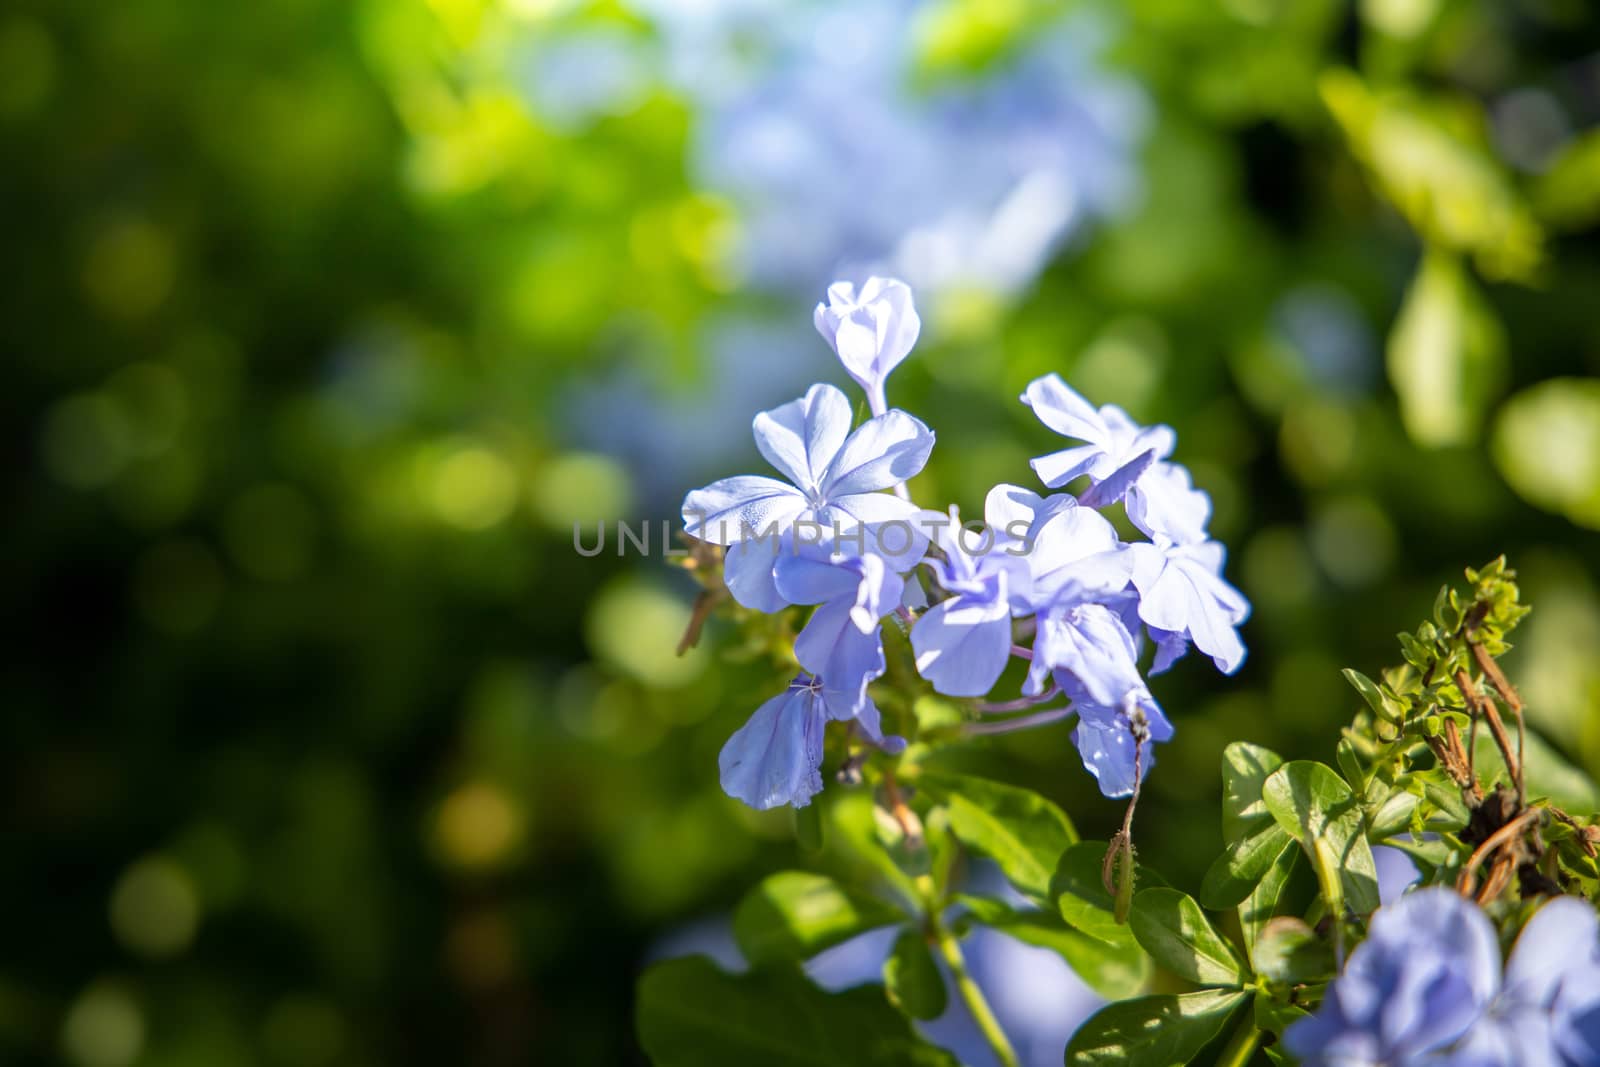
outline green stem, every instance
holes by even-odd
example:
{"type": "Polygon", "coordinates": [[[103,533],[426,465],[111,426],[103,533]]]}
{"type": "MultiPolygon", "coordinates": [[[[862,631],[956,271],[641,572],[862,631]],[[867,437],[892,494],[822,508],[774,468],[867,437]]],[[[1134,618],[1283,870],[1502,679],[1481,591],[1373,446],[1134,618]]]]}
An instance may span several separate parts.
{"type": "Polygon", "coordinates": [[[1019,1067],[1019,1061],[1014,1050],[978,984],[969,973],[957,939],[949,930],[935,911],[930,911],[929,918],[930,928],[941,952],[955,980],[958,989],[969,1010],[1003,1067],[1019,1067]]]}
{"type": "Polygon", "coordinates": [[[1262,1034],[1250,1018],[1246,1018],[1242,1025],[1236,1030],[1228,1045],[1220,1055],[1217,1061],[1217,1067],[1245,1067],[1254,1053],[1262,1034]]]}

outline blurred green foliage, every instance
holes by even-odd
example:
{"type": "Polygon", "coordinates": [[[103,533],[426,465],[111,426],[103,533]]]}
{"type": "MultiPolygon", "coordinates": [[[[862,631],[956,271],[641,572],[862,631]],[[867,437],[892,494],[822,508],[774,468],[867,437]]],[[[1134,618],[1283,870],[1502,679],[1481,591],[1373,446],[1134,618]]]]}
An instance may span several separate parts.
{"type": "MultiPolygon", "coordinates": [[[[654,31],[623,5],[531,0],[290,0],[238,9],[161,0],[116,5],[20,0],[0,14],[0,321],[5,322],[5,631],[6,951],[0,955],[0,1060],[22,1064],[635,1063],[629,998],[649,946],[687,920],[719,914],[793,849],[788,815],[753,815],[717,790],[715,752],[773,681],[764,663],[728,661],[715,622],[699,652],[677,658],[688,588],[660,558],[575,557],[570,523],[629,516],[690,486],[641,486],[617,460],[576,449],[560,429],[564,386],[609,367],[645,365],[713,404],[701,343],[706,316],[734,309],[804,325],[808,301],[745,292],[730,258],[738,212],[696,186],[683,162],[694,111],[662,85],[620,113],[566,126],[537,113],[509,84],[512,46],[597,23],[654,31]]],[[[955,292],[926,307],[927,341],[895,377],[895,397],[941,435],[917,499],[968,507],[1052,444],[1009,394],[1054,369],[1090,397],[1175,426],[1256,614],[1244,632],[1252,658],[1235,680],[1184,663],[1156,687],[1178,727],[1140,806],[1140,849],[1182,884],[1195,884],[1222,841],[1191,812],[1212,810],[1220,750],[1236,738],[1316,757],[1355,705],[1337,667],[1387,660],[1394,635],[1464,563],[1510,553],[1534,610],[1508,663],[1539,729],[1591,772],[1600,771],[1600,358],[1600,150],[1600,19],[1580,0],[1133,1],[1110,14],[1110,62],[1143,84],[1154,106],[1137,208],[1076,241],[1019,300],[955,292]]],[[[941,2],[925,13],[925,77],[988,69],[1066,4],[941,2]]],[[[1121,811],[1099,799],[1061,733],[993,743],[976,759],[1055,798],[1087,838],[1106,838],[1121,811]]],[[[746,469],[742,439],[712,476],[746,469]]],[[[819,341],[814,376],[839,377],[819,341]]]]}

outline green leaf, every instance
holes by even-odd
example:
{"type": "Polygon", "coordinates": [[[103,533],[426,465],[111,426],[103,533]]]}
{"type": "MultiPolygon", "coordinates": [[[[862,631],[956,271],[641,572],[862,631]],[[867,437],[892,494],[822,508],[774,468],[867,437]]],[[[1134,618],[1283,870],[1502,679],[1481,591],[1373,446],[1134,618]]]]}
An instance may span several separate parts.
{"type": "Polygon", "coordinates": [[[1221,770],[1223,781],[1223,836],[1225,841],[1232,842],[1251,835],[1272,821],[1261,799],[1262,785],[1267,777],[1284,763],[1279,755],[1263,747],[1236,741],[1225,748],[1222,755],[1221,770]]]}
{"type": "Polygon", "coordinates": [[[808,872],[786,871],[771,875],[745,895],[734,916],[734,934],[742,952],[752,965],[803,960],[867,930],[905,920],[906,916],[886,903],[847,890],[828,877],[808,872]]]}
{"type": "Polygon", "coordinates": [[[1286,835],[1282,849],[1276,857],[1259,883],[1239,906],[1238,912],[1246,946],[1253,948],[1266,924],[1280,913],[1293,885],[1296,873],[1304,871],[1301,847],[1297,842],[1286,835]]]}
{"type": "MultiPolygon", "coordinates": [[[[1103,886],[1102,871],[1107,845],[1102,842],[1081,842],[1070,847],[1063,854],[1050,883],[1050,896],[1055,899],[1062,918],[1072,927],[1109,944],[1125,946],[1136,943],[1129,925],[1117,923],[1114,913],[1114,899],[1103,886]]],[[[1145,871],[1140,867],[1139,872],[1141,880],[1145,871]]]]}
{"type": "Polygon", "coordinates": [[[1142,890],[1136,894],[1129,923],[1139,943],[1158,965],[1193,983],[1208,986],[1237,986],[1243,984],[1245,972],[1237,953],[1214,929],[1198,904],[1187,895],[1174,889],[1158,887],[1142,890]]]}
{"type": "Polygon", "coordinates": [[[1331,947],[1319,938],[1305,922],[1295,917],[1284,916],[1271,919],[1262,930],[1251,952],[1251,963],[1256,973],[1272,981],[1289,985],[1326,979],[1335,972],[1335,959],[1331,947]]]}
{"type": "Polygon", "coordinates": [[[1259,832],[1230,845],[1208,870],[1201,885],[1200,899],[1206,907],[1219,910],[1235,907],[1246,898],[1266,874],[1285,846],[1292,843],[1290,836],[1273,822],[1259,832]]]}
{"type": "Polygon", "coordinates": [[[1342,774],[1358,796],[1365,796],[1368,784],[1367,772],[1357,752],[1356,747],[1349,737],[1341,737],[1336,749],[1336,761],[1342,774]]]}
{"type": "Polygon", "coordinates": [[[1184,1067],[1218,1036],[1249,995],[1239,991],[1206,991],[1177,995],[1156,995],[1110,1004],[1085,1021],[1073,1035],[1064,1053],[1067,1067],[1126,1067],[1184,1067]]]}
{"type": "Polygon", "coordinates": [[[1375,714],[1386,721],[1392,722],[1397,721],[1397,716],[1379,686],[1361,672],[1346,668],[1342,672],[1343,676],[1357,691],[1375,714]]]}
{"type": "Polygon", "coordinates": [[[1308,1011],[1300,1006],[1283,1002],[1264,995],[1258,995],[1254,1002],[1254,1016],[1256,1025],[1260,1030],[1281,1036],[1288,1026],[1310,1015],[1308,1011]]]}
{"type": "Polygon", "coordinates": [[[836,994],[826,994],[793,969],[759,970],[742,975],[729,975],[701,956],[666,961],[649,968],[639,981],[636,1014],[637,1033],[653,1067],[837,1067],[959,1067],[954,1056],[919,1039],[907,1019],[889,1004],[880,986],[865,985],[836,994]]]}
{"type": "Polygon", "coordinates": [[[889,1001],[913,1018],[927,1020],[943,1015],[947,1002],[947,993],[943,978],[933,957],[926,939],[919,930],[908,928],[900,934],[883,966],[885,989],[889,1001]]]}
{"type": "MultiPolygon", "coordinates": [[[[1126,944],[1113,945],[1067,926],[1059,916],[1036,910],[1014,910],[999,902],[985,901],[984,906],[973,911],[973,917],[983,925],[1026,943],[1051,950],[1062,956],[1083,981],[1105,998],[1113,1000],[1134,996],[1143,990],[1152,970],[1148,956],[1131,938],[1126,944]]],[[[961,897],[966,904],[971,898],[961,897]]]]}
{"type": "Polygon", "coordinates": [[[1263,797],[1269,811],[1284,829],[1296,837],[1310,857],[1331,912],[1341,914],[1346,907],[1361,915],[1373,912],[1379,905],[1376,868],[1366,836],[1362,810],[1349,787],[1337,773],[1323,764],[1307,761],[1292,761],[1270,775],[1263,786],[1263,797]]]}
{"type": "Polygon", "coordinates": [[[1411,827],[1413,816],[1423,798],[1405,789],[1395,789],[1372,813],[1370,819],[1372,837],[1378,839],[1386,838],[1411,827]]]}
{"type": "Polygon", "coordinates": [[[1021,892],[1039,901],[1048,900],[1051,876],[1062,853],[1079,839],[1069,819],[1056,805],[1032,791],[975,777],[939,774],[922,776],[919,784],[945,801],[952,833],[967,846],[994,859],[1009,882],[1021,892]]]}
{"type": "Polygon", "coordinates": [[[1457,257],[1444,252],[1430,251],[1425,257],[1390,336],[1387,353],[1389,376],[1400,401],[1402,420],[1410,437],[1424,446],[1437,447],[1475,442],[1486,410],[1506,379],[1506,342],[1504,330],[1457,257]]]}

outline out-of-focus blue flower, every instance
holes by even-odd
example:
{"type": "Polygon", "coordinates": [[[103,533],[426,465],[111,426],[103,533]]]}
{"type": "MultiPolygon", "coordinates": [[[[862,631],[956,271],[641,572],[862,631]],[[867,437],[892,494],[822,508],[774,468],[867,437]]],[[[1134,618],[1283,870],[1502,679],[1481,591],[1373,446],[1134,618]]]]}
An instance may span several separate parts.
{"type": "Polygon", "coordinates": [[[1600,920],[1591,904],[1576,898],[1559,898],[1543,905],[1521,932],[1505,968],[1503,988],[1482,1017],[1455,1047],[1427,1061],[1452,1067],[1587,1067],[1600,1063],[1600,920]]]}
{"type": "Polygon", "coordinates": [[[824,528],[912,520],[918,511],[913,505],[881,491],[903,482],[923,469],[934,443],[934,435],[922,422],[896,409],[876,417],[850,432],[851,409],[843,393],[831,385],[815,384],[804,397],[756,416],[753,426],[757,446],[766,460],[790,479],[788,483],[764,476],[735,476],[688,493],[682,508],[687,533],[722,546],[762,535],[775,524],[780,532],[802,520],[824,528]]]}
{"type": "Polygon", "coordinates": [[[539,114],[558,127],[581,127],[606,116],[622,114],[637,106],[649,91],[654,73],[645,42],[639,33],[615,26],[589,26],[557,32],[542,33],[523,53],[512,74],[539,114]]]}
{"type": "Polygon", "coordinates": [[[1054,489],[1086,474],[1094,487],[1106,482],[1117,488],[1097,494],[1094,501],[1099,506],[1116,502],[1136,478],[1154,462],[1170,457],[1177,440],[1169,426],[1141,427],[1116,405],[1105,405],[1097,410],[1058,376],[1053,373],[1031,381],[1021,398],[1045,425],[1062,436],[1087,443],[1033,459],[1031,465],[1044,484],[1054,489]]]}
{"type": "Polygon", "coordinates": [[[1231,674],[1244,662],[1246,650],[1235,628],[1249,617],[1250,605],[1241,593],[1222,577],[1225,549],[1218,542],[1208,541],[1198,544],[1137,543],[1128,547],[1133,559],[1132,581],[1139,594],[1139,617],[1151,628],[1184,637],[1210,657],[1221,672],[1231,674]]]}
{"type": "Polygon", "coordinates": [[[852,282],[836,282],[827,289],[827,303],[819,303],[814,310],[814,326],[836,353],[851,376],[866,391],[872,412],[879,416],[887,410],[884,386],[888,374],[908,355],[920,332],[921,322],[913,304],[911,292],[904,282],[875,276],[867,280],[858,294],[852,282]]]}
{"type": "Polygon", "coordinates": [[[1415,892],[1374,914],[1366,940],[1351,954],[1344,971],[1329,988],[1318,1013],[1291,1026],[1285,1033],[1286,1047],[1307,1065],[1412,1064],[1460,1039],[1486,1009],[1500,985],[1500,955],[1494,928],[1478,907],[1448,888],[1433,888],[1415,892]]]}
{"type": "Polygon", "coordinates": [[[1547,903],[1523,929],[1502,975],[1497,939],[1491,922],[1475,904],[1444,887],[1414,891],[1374,915],[1367,940],[1352,954],[1343,974],[1332,984],[1317,1014],[1292,1026],[1285,1034],[1285,1045],[1309,1067],[1342,1067],[1347,1064],[1382,1064],[1405,1067],[1582,1067],[1600,1063],[1600,921],[1588,901],[1563,897],[1547,903]]]}
{"type": "Polygon", "coordinates": [[[680,4],[643,0],[665,43],[668,75],[697,110],[693,164],[699,181],[735,201],[742,216],[744,268],[761,287],[810,287],[821,277],[893,273],[922,288],[968,286],[1010,294],[1028,285],[1070,232],[1087,218],[1130,202],[1136,192],[1135,148],[1146,124],[1147,104],[1134,84],[1101,71],[1093,58],[1105,36],[1088,19],[1075,19],[1039,36],[992,72],[916,86],[919,5],[905,0],[838,0],[802,5],[756,0],[680,4]]]}

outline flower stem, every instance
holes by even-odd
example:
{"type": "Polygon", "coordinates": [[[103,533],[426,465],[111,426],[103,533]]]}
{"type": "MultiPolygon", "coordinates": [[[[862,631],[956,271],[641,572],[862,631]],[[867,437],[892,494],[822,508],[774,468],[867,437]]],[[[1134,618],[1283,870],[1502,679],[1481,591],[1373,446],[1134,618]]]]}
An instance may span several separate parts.
{"type": "Polygon", "coordinates": [[[936,911],[929,911],[929,921],[932,932],[960,993],[976,1023],[990,1045],[1002,1067],[1019,1067],[1020,1061],[981,989],[969,973],[957,939],[946,926],[936,911]]]}

